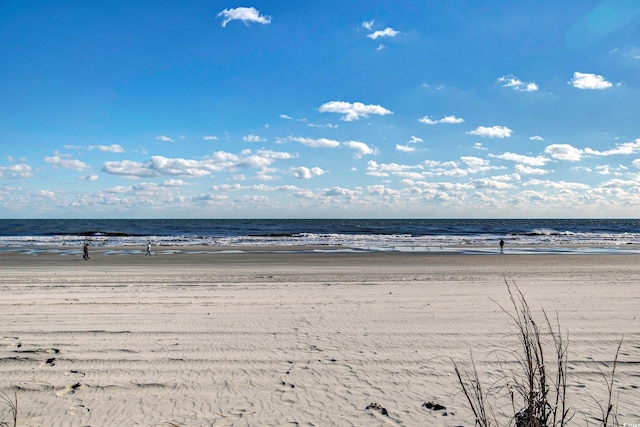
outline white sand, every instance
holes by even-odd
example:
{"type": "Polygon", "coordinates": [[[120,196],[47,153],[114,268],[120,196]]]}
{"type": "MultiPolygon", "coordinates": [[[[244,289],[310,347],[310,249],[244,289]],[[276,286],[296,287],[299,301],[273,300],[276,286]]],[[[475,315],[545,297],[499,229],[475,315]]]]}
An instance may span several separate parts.
{"type": "MultiPolygon", "coordinates": [[[[74,255],[2,253],[0,259],[0,390],[12,396],[17,389],[19,426],[324,426],[370,426],[381,425],[430,426],[473,426],[474,421],[456,382],[452,361],[467,362],[471,350],[483,379],[502,375],[498,357],[509,368],[514,355],[506,350],[518,348],[512,324],[498,304],[510,309],[504,278],[517,283],[536,312],[543,307],[554,317],[557,310],[563,331],[570,331],[569,403],[576,411],[573,426],[598,425],[589,416],[601,415],[596,400],[605,405],[608,390],[600,370],[609,373],[619,340],[624,336],[616,374],[615,391],[620,423],[640,423],[640,255],[479,255],[290,253],[206,253],[143,256],[144,248],[136,255],[110,255],[92,250],[92,261],[83,262],[80,251],[74,255]],[[430,411],[421,405],[430,401],[446,406],[446,411],[430,411]],[[374,402],[389,413],[366,407],[374,402]]],[[[11,421],[7,406],[0,404],[0,421],[11,421]]],[[[497,412],[512,414],[511,406],[501,406],[497,412]]]]}

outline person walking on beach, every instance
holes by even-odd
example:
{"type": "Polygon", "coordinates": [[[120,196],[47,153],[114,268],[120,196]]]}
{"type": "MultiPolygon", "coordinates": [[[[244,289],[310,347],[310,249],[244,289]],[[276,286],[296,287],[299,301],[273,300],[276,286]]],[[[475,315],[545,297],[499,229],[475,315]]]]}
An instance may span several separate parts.
{"type": "Polygon", "coordinates": [[[504,253],[503,251],[504,245],[504,241],[502,238],[499,243],[500,247],[500,253],[502,254],[504,253]]]}
{"type": "Polygon", "coordinates": [[[145,256],[150,255],[151,255],[151,242],[149,242],[147,246],[147,250],[146,251],[145,256]]]}
{"type": "Polygon", "coordinates": [[[89,244],[87,243],[85,243],[83,247],[83,259],[85,260],[89,260],[90,258],[88,248],[89,244]]]}

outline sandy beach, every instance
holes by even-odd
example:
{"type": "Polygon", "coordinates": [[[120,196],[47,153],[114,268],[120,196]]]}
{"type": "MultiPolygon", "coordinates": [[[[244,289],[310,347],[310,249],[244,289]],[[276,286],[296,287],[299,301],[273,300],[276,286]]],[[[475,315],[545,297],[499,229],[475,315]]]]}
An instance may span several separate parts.
{"type": "MultiPolygon", "coordinates": [[[[620,423],[640,423],[640,255],[531,255],[495,254],[477,255],[385,252],[343,253],[322,248],[237,251],[190,248],[186,251],[158,251],[144,257],[144,247],[133,250],[91,250],[91,261],[83,261],[81,250],[28,252],[12,251],[0,253],[0,391],[18,397],[18,426],[365,426],[388,425],[417,426],[474,426],[474,420],[456,381],[452,362],[469,362],[471,352],[482,378],[496,379],[513,360],[518,345],[513,324],[501,307],[511,308],[505,280],[518,285],[536,314],[542,308],[569,333],[569,405],[576,409],[573,425],[594,425],[607,398],[606,377],[610,372],[618,343],[624,337],[616,369],[614,392],[620,423]],[[435,410],[424,406],[431,401],[447,408],[435,410]]],[[[11,421],[9,407],[0,404],[0,421],[11,421]]],[[[497,408],[498,414],[514,414],[510,406],[497,408]]]]}

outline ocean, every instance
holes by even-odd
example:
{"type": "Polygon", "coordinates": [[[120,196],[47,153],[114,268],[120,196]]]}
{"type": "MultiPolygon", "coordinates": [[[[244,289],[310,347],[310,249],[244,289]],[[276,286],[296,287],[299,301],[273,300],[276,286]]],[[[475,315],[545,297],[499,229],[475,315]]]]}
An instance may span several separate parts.
{"type": "Polygon", "coordinates": [[[63,248],[78,248],[87,242],[93,247],[145,247],[149,241],[156,248],[207,246],[220,248],[237,247],[247,251],[254,247],[285,246],[304,246],[325,247],[329,250],[370,251],[438,251],[480,253],[499,251],[498,242],[503,238],[506,252],[519,253],[559,252],[582,253],[640,253],[640,220],[636,219],[26,219],[0,219],[0,249],[5,251],[56,247],[63,248]]]}

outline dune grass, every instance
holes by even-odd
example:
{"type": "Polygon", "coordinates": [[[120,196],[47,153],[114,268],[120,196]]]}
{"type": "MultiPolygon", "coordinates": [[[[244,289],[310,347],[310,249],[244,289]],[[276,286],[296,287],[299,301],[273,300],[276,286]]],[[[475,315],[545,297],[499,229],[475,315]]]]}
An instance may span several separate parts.
{"type": "Polygon", "coordinates": [[[0,402],[8,407],[12,418],[12,420],[7,422],[3,421],[0,421],[0,427],[17,427],[18,404],[18,400],[16,391],[14,389],[13,398],[8,394],[4,392],[0,392],[0,402]]]}
{"type": "MultiPolygon", "coordinates": [[[[557,315],[554,327],[544,310],[542,311],[544,320],[542,330],[533,315],[524,295],[515,284],[510,284],[505,280],[513,311],[509,311],[500,306],[512,321],[519,339],[520,348],[509,352],[516,360],[516,368],[501,367],[502,376],[487,385],[482,384],[472,354],[470,363],[464,366],[454,361],[454,368],[461,391],[474,415],[476,426],[487,427],[511,426],[518,427],[563,427],[569,425],[575,414],[574,409],[569,405],[567,390],[568,366],[568,333],[562,333],[557,315]],[[506,397],[510,400],[513,414],[506,419],[496,411],[496,401],[506,397]]],[[[613,389],[616,365],[622,342],[621,340],[616,351],[611,374],[605,377],[608,393],[607,401],[604,405],[598,400],[594,399],[601,412],[599,420],[601,427],[619,426],[613,401],[613,389]]]]}

